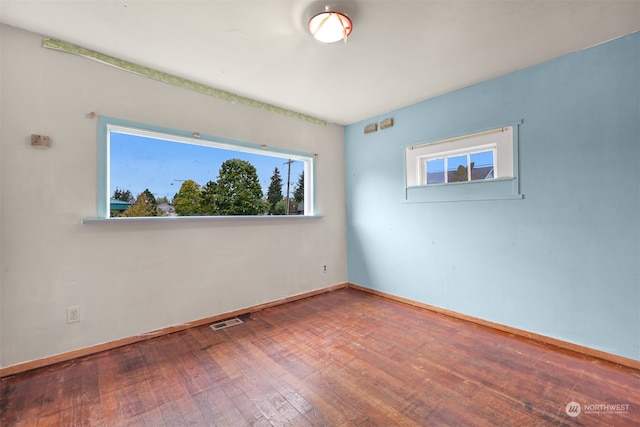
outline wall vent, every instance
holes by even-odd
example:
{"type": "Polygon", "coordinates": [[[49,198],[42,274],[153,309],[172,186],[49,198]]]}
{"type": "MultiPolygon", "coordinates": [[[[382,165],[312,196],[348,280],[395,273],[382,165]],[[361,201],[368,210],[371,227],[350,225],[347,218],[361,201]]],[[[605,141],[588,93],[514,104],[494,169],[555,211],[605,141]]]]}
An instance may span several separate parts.
{"type": "Polygon", "coordinates": [[[371,123],[373,124],[369,124],[364,127],[364,133],[366,134],[370,133],[375,132],[378,130],[378,126],[377,123],[371,123]]]}
{"type": "Polygon", "coordinates": [[[243,323],[243,321],[238,318],[234,318],[223,321],[215,323],[210,326],[213,330],[218,330],[226,328],[237,325],[243,323]]]}

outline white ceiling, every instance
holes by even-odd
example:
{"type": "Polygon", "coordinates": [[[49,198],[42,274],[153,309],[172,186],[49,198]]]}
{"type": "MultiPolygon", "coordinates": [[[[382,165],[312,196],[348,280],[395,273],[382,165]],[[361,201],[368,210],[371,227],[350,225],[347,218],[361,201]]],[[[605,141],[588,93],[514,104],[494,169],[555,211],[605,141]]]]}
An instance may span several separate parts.
{"type": "Polygon", "coordinates": [[[0,22],[72,43],[113,56],[244,96],[340,124],[349,124],[596,44],[640,29],[640,1],[516,0],[435,1],[373,0],[338,1],[290,0],[142,1],[138,0],[68,1],[0,0],[0,22]],[[334,4],[353,18],[354,30],[348,41],[325,45],[315,41],[305,29],[309,17],[327,4],[334,4]]]}

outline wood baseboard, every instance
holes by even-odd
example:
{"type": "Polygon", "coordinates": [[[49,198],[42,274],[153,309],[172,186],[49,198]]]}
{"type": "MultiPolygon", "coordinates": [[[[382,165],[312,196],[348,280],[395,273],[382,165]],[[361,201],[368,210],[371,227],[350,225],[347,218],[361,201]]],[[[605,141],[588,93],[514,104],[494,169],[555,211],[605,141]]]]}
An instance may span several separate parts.
{"type": "Polygon", "coordinates": [[[347,283],[339,284],[307,292],[249,307],[220,314],[186,323],[175,325],[134,336],[120,339],[50,356],[43,358],[11,365],[0,369],[0,378],[43,367],[112,349],[169,334],[195,327],[213,323],[230,318],[259,311],[268,308],[307,298],[324,293],[347,287],[347,283]]]}
{"type": "Polygon", "coordinates": [[[47,357],[0,368],[0,378],[43,367],[112,349],[191,328],[262,310],[268,308],[306,298],[347,287],[381,297],[417,307],[498,330],[584,355],[597,358],[631,368],[640,370],[640,361],[635,360],[557,339],[500,324],[445,309],[351,283],[342,283],[336,285],[307,292],[261,304],[212,316],[194,321],[159,329],[138,335],[95,345],[47,357]]]}
{"type": "Polygon", "coordinates": [[[438,307],[368,288],[351,283],[348,283],[348,287],[354,289],[371,294],[431,311],[491,328],[518,336],[534,340],[541,343],[557,347],[587,356],[593,357],[617,364],[635,369],[640,370],[640,361],[612,354],[602,351],[550,337],[497,323],[492,322],[438,307]]]}

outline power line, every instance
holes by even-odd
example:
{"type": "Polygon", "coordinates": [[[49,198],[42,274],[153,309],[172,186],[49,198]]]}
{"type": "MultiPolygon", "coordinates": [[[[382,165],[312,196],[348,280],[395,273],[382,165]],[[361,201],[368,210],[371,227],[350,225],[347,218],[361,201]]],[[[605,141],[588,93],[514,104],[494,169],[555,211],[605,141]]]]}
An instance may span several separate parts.
{"type": "Polygon", "coordinates": [[[293,160],[289,159],[286,163],[282,163],[287,165],[288,166],[287,187],[286,196],[285,215],[289,215],[289,206],[290,186],[290,182],[291,164],[296,162],[293,160]]]}

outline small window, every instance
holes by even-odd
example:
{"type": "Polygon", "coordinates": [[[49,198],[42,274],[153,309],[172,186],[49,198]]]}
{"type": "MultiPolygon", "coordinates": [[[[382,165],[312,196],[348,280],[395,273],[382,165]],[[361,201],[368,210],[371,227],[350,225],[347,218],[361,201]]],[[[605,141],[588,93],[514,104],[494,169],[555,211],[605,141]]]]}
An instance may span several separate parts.
{"type": "Polygon", "coordinates": [[[445,158],[436,158],[438,159],[426,160],[426,180],[427,185],[442,184],[447,182],[445,178],[445,158]]]}
{"type": "Polygon", "coordinates": [[[469,176],[471,181],[494,179],[495,162],[494,160],[495,154],[495,150],[496,149],[469,154],[471,167],[469,176]]]}
{"type": "Polygon", "coordinates": [[[517,159],[518,153],[517,126],[508,126],[472,134],[413,145],[405,147],[405,160],[406,200],[419,202],[438,201],[481,200],[512,198],[520,198],[517,171],[518,163],[517,159]],[[483,185],[470,185],[479,183],[483,185]]]}
{"type": "Polygon", "coordinates": [[[457,153],[444,157],[440,157],[441,153],[434,159],[430,157],[424,158],[425,179],[424,181],[426,185],[444,184],[449,183],[494,179],[494,167],[495,148],[492,149],[479,152],[473,152],[462,154],[457,153]]]}
{"type": "Polygon", "coordinates": [[[313,177],[314,155],[222,139],[209,136],[164,129],[156,129],[150,126],[101,117],[99,141],[100,150],[98,215],[103,218],[117,217],[236,216],[293,215],[313,215],[313,177]]]}

